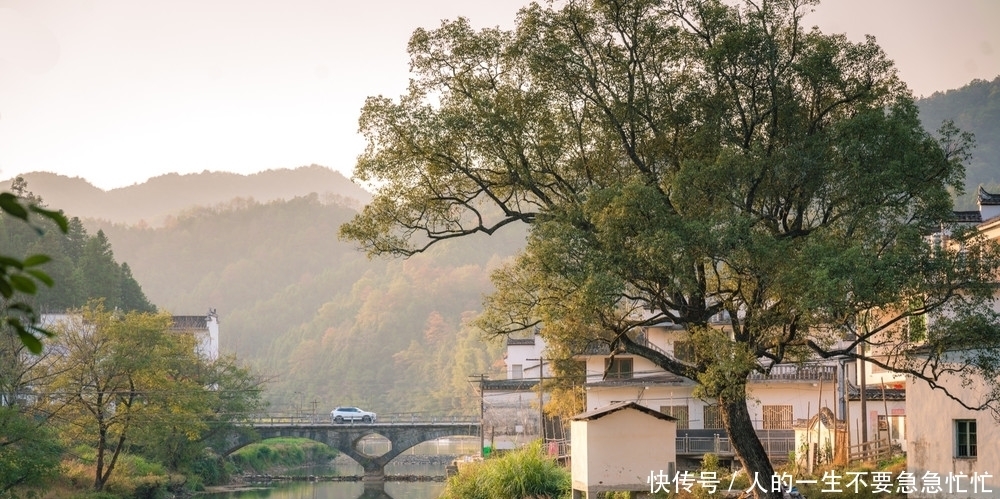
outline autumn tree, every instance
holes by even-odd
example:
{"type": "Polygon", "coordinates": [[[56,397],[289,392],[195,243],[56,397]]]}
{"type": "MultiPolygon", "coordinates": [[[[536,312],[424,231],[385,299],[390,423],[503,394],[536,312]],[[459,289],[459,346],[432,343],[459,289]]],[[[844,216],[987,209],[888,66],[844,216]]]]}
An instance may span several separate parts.
{"type": "MultiPolygon", "coordinates": [[[[151,406],[131,438],[145,456],[165,465],[171,470],[200,474],[206,471],[202,461],[208,448],[219,450],[228,448],[227,439],[238,433],[253,433],[252,425],[247,423],[264,409],[262,394],[266,379],[240,363],[232,356],[223,356],[215,360],[209,360],[198,356],[193,335],[182,335],[167,347],[178,349],[158,372],[163,387],[157,396],[149,397],[147,403],[151,406]]],[[[207,468],[215,468],[218,463],[210,463],[207,468]]]]}
{"type": "Polygon", "coordinates": [[[173,469],[180,469],[191,462],[208,441],[232,428],[259,408],[262,380],[227,356],[213,362],[197,354],[197,340],[194,335],[173,331],[171,315],[107,310],[102,301],[95,301],[69,315],[54,327],[58,334],[52,349],[56,352],[49,367],[56,375],[40,392],[63,423],[61,428],[67,440],[92,446],[96,453],[93,489],[101,491],[113,474],[121,456],[132,448],[162,461],[173,469]]]}
{"type": "MultiPolygon", "coordinates": [[[[946,348],[950,330],[962,330],[995,355],[996,317],[987,310],[998,261],[995,249],[969,231],[951,230],[951,191],[960,191],[971,138],[946,125],[935,138],[921,128],[911,94],[873,38],[857,42],[804,27],[803,19],[814,0],[779,0],[733,3],[714,0],[569,0],[558,7],[533,4],[520,12],[515,29],[472,29],[466,19],[445,22],[436,30],[417,29],[409,42],[412,76],[408,92],[397,100],[372,96],[361,111],[360,127],[369,144],[354,170],[356,179],[379,186],[374,200],[340,232],[372,255],[414,255],[444,240],[480,233],[492,234],[518,222],[529,225],[527,246],[517,261],[494,275],[499,290],[487,300],[482,326],[500,335],[541,325],[550,344],[576,345],[604,340],[613,352],[644,356],[665,370],[698,381],[700,396],[717,401],[737,456],[747,470],[768,478],[774,472],[749,416],[747,378],[774,365],[812,357],[867,358],[859,344],[905,344],[900,325],[912,317],[937,317],[934,339],[946,348]],[[683,361],[634,341],[640,328],[668,321],[685,327],[696,345],[694,361],[683,361]],[[927,236],[947,228],[955,245],[929,245],[927,236]],[[729,323],[725,329],[711,328],[711,318],[726,311],[729,323]]],[[[896,368],[928,380],[936,374],[902,362],[896,368]]],[[[992,374],[996,363],[983,362],[981,374],[992,374]]]]}

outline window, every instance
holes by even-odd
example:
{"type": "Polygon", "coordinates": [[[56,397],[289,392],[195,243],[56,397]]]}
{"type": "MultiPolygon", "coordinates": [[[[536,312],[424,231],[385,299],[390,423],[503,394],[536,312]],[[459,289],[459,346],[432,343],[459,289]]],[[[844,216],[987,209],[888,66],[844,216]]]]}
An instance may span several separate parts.
{"type": "Polygon", "coordinates": [[[956,441],[955,456],[959,458],[975,458],[977,455],[977,435],[976,420],[955,420],[955,433],[956,441]]]}
{"type": "Polygon", "coordinates": [[[689,429],[689,410],[687,405],[674,405],[672,406],[660,406],[660,412],[662,413],[676,418],[676,429],[689,429]]]}
{"type": "Polygon", "coordinates": [[[673,352],[676,359],[684,362],[693,363],[695,360],[695,348],[693,343],[689,341],[675,341],[673,352]]]}
{"type": "Polygon", "coordinates": [[[606,379],[631,379],[633,376],[633,358],[605,358],[605,367],[606,379]]]}
{"type": "Polygon", "coordinates": [[[763,405],[763,429],[767,430],[780,429],[791,429],[793,418],[793,405],[763,405]]]}
{"type": "Polygon", "coordinates": [[[718,405],[706,405],[704,408],[704,429],[722,429],[723,427],[721,413],[718,405]]]}
{"type": "Polygon", "coordinates": [[[520,364],[513,364],[511,371],[511,379],[523,379],[523,366],[520,364]]]}

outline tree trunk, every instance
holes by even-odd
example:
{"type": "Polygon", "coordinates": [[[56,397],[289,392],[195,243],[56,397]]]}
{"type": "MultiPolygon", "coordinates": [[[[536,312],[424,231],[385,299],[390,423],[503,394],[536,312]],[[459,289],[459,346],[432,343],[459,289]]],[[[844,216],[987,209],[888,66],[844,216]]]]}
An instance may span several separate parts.
{"type": "Polygon", "coordinates": [[[104,468],[104,459],[107,430],[102,422],[99,426],[99,432],[98,445],[96,451],[96,458],[95,475],[94,490],[99,492],[102,491],[105,482],[102,480],[104,468]]]}
{"type": "Polygon", "coordinates": [[[758,499],[782,499],[782,494],[778,491],[772,491],[772,478],[775,474],[774,469],[764,448],[756,432],[748,410],[746,394],[746,384],[739,387],[733,387],[725,394],[719,397],[720,409],[724,426],[729,436],[732,447],[737,457],[748,474],[753,491],[753,496],[758,499]]]}

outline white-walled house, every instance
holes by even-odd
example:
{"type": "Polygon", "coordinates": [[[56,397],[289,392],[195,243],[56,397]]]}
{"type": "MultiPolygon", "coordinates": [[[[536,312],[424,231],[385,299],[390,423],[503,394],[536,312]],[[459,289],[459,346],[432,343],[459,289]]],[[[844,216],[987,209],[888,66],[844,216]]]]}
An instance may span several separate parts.
{"type": "Polygon", "coordinates": [[[620,402],[575,416],[571,424],[573,438],[571,463],[573,499],[596,497],[598,493],[613,491],[639,491],[650,490],[650,481],[655,472],[671,478],[676,467],[675,439],[676,425],[674,418],[632,402],[620,402]]]}
{"type": "MultiPolygon", "coordinates": [[[[864,376],[866,398],[864,408],[870,419],[867,441],[875,441],[881,436],[895,436],[898,447],[905,448],[905,377],[870,364],[861,365],[852,361],[830,359],[804,364],[781,364],[772,367],[769,374],[753,373],[748,382],[748,409],[758,435],[773,461],[784,462],[797,449],[793,426],[805,423],[823,408],[828,408],[849,432],[848,445],[856,445],[864,439],[859,429],[862,412],[859,377],[864,376]]],[[[595,343],[579,357],[586,362],[586,410],[591,411],[612,403],[635,402],[676,418],[678,463],[686,468],[694,466],[706,452],[717,453],[724,462],[733,456],[720,414],[713,401],[694,397],[695,382],[662,370],[646,358],[620,353],[611,356],[606,344],[595,343]]],[[[672,323],[647,327],[636,339],[653,349],[682,360],[692,356],[685,329],[672,323]]]]}
{"type": "Polygon", "coordinates": [[[189,333],[195,335],[198,340],[197,351],[203,358],[214,361],[219,357],[219,323],[217,314],[215,309],[210,309],[208,313],[204,315],[188,316],[172,316],[173,323],[170,331],[181,333],[189,333]]]}
{"type": "MultiPolygon", "coordinates": [[[[907,416],[907,472],[914,476],[922,489],[930,478],[940,484],[941,490],[917,490],[909,497],[1000,498],[1000,431],[1000,424],[995,413],[967,409],[940,390],[933,389],[924,381],[912,380],[907,384],[906,412],[907,416]]],[[[994,241],[1000,241],[1000,195],[987,192],[979,188],[979,212],[955,212],[960,221],[974,224],[980,233],[994,241]]],[[[979,400],[979,396],[989,388],[982,383],[964,384],[958,376],[941,376],[936,382],[970,400],[979,400]]],[[[1000,301],[994,301],[994,309],[1000,309],[1000,301]]]]}
{"type": "MultiPolygon", "coordinates": [[[[613,403],[634,402],[676,418],[678,466],[688,468],[697,464],[706,452],[717,453],[723,461],[731,459],[733,455],[720,413],[714,401],[694,397],[695,382],[664,371],[645,358],[621,353],[611,356],[606,345],[596,344],[579,357],[586,362],[586,410],[593,411],[613,403]]],[[[785,461],[795,449],[793,425],[797,420],[811,418],[823,406],[834,407],[840,397],[838,393],[838,364],[833,361],[826,363],[775,365],[769,375],[758,374],[751,377],[748,384],[749,395],[748,408],[759,436],[773,461],[785,461]]],[[[647,328],[638,340],[647,346],[683,360],[690,355],[686,332],[678,325],[664,324],[647,328]]]]}
{"type": "MultiPolygon", "coordinates": [[[[186,316],[172,316],[172,322],[171,331],[175,333],[192,334],[199,340],[195,350],[204,358],[210,360],[216,360],[219,355],[219,321],[215,309],[210,309],[206,315],[186,316]]],[[[69,322],[73,317],[68,314],[43,314],[40,319],[41,325],[46,328],[52,328],[69,322]]]]}
{"type": "Polygon", "coordinates": [[[539,379],[539,373],[544,377],[551,377],[551,370],[549,364],[545,359],[545,342],[539,331],[535,330],[531,337],[524,338],[512,337],[507,338],[507,347],[504,361],[508,380],[521,379],[539,379]]]}
{"type": "MultiPolygon", "coordinates": [[[[1000,498],[1000,426],[992,412],[966,409],[939,390],[931,389],[926,382],[915,380],[908,385],[907,414],[908,418],[907,451],[907,471],[916,479],[919,489],[936,477],[943,490],[918,490],[908,496],[915,498],[947,497],[960,498],[1000,498]]],[[[962,387],[959,379],[953,377],[938,381],[952,389],[960,389],[967,397],[982,389],[977,386],[962,387]]]]}
{"type": "MultiPolygon", "coordinates": [[[[552,375],[549,363],[545,359],[545,341],[537,330],[529,338],[509,337],[507,341],[507,347],[504,359],[506,379],[482,379],[483,414],[484,436],[487,443],[498,449],[507,449],[514,448],[543,436],[542,425],[545,420],[540,411],[540,402],[543,404],[549,400],[549,395],[545,393],[539,394],[538,385],[541,380],[552,375]]],[[[547,430],[546,436],[552,438],[552,430],[547,430]]]]}

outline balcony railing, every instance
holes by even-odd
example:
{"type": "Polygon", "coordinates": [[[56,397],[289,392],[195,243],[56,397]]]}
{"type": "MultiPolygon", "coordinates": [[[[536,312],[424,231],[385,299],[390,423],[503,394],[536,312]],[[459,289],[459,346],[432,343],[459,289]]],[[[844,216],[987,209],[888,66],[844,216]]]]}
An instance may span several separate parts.
{"type": "MultiPolygon", "coordinates": [[[[594,341],[596,342],[589,343],[582,353],[582,355],[611,355],[610,347],[608,343],[601,341],[594,341]]],[[[672,355],[659,346],[649,341],[648,338],[645,334],[639,334],[632,340],[638,345],[646,347],[663,355],[672,356],[672,355]]]]}
{"type": "Polygon", "coordinates": [[[833,381],[835,378],[836,366],[830,365],[810,365],[780,364],[772,367],[769,373],[753,372],[748,379],[752,381],[833,381]]]}
{"type": "MultiPolygon", "coordinates": [[[[730,439],[724,433],[720,435],[704,436],[678,435],[676,439],[676,451],[677,455],[700,456],[711,452],[721,457],[732,457],[734,453],[730,439]]],[[[795,441],[794,436],[773,436],[766,431],[758,431],[758,436],[772,462],[786,462],[791,452],[795,451],[795,441]]]]}

